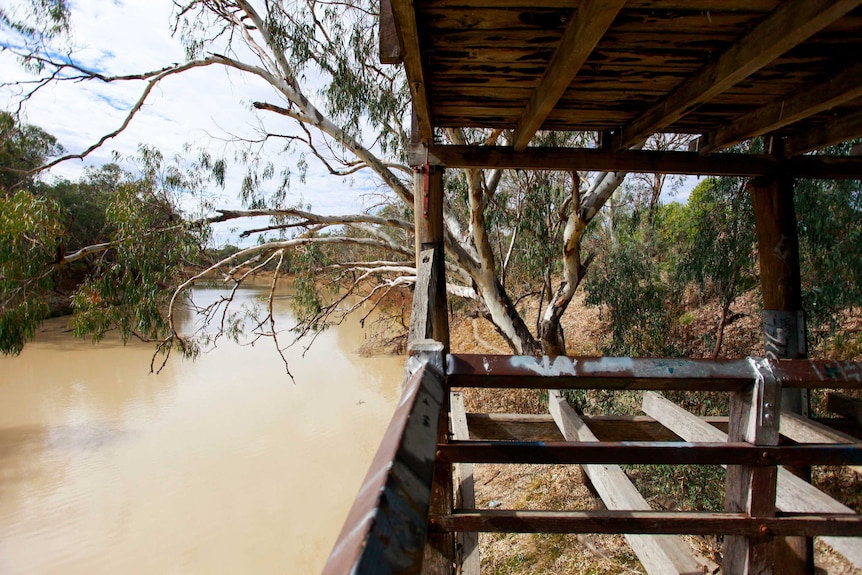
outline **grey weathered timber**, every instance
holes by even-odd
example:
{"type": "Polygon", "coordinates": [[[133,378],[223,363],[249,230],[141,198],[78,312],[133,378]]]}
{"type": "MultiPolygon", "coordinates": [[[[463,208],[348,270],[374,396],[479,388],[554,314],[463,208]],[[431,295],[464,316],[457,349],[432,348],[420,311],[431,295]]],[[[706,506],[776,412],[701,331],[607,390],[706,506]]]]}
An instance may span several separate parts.
{"type": "MultiPolygon", "coordinates": [[[[757,367],[760,373],[757,383],[748,391],[736,392],[731,395],[728,442],[744,441],[760,448],[778,445],[781,395],[780,383],[774,377],[766,362],[758,362],[757,367]]],[[[726,492],[726,510],[730,512],[742,512],[758,518],[775,516],[777,470],[775,466],[760,467],[741,465],[729,465],[727,469],[726,492]]],[[[745,573],[751,575],[771,575],[776,562],[776,547],[774,539],[768,533],[756,536],[743,536],[729,535],[725,539],[722,569],[729,573],[745,573]]]]}
{"type": "Polygon", "coordinates": [[[434,365],[424,365],[415,374],[404,390],[400,404],[393,417],[323,571],[323,575],[419,573],[423,562],[437,441],[437,424],[441,417],[441,409],[445,399],[443,374],[434,365]]]}
{"type": "Polygon", "coordinates": [[[696,106],[725,91],[843,16],[860,4],[860,0],[791,0],[781,4],[752,30],[732,44],[729,49],[714,59],[641,116],[625,125],[622,130],[615,149],[625,149],[645,140],[654,133],[672,124],[696,106]]]}
{"type": "MultiPolygon", "coordinates": [[[[469,530],[457,530],[455,555],[456,575],[480,575],[480,553],[478,532],[469,530]]],[[[454,466],[455,486],[455,507],[462,509],[474,509],[476,504],[473,468],[473,463],[462,463],[454,466]]],[[[451,416],[451,426],[454,439],[459,440],[470,440],[470,434],[464,404],[463,395],[459,392],[450,392],[451,416]]]]}
{"type": "MultiPolygon", "coordinates": [[[[669,535],[633,535],[620,526],[622,532],[649,574],[691,574],[704,572],[703,563],[696,559],[690,547],[680,538],[669,535]]],[[[651,509],[649,505],[618,465],[582,465],[584,470],[607,508],[611,510],[630,510],[643,511],[651,509]]],[[[551,390],[549,394],[548,404],[550,412],[566,440],[574,442],[597,442],[598,440],[557,390],[551,390]]]]}
{"type": "MultiPolygon", "coordinates": [[[[784,469],[778,468],[777,480],[776,507],[783,512],[800,513],[829,513],[842,514],[855,513],[852,509],[842,504],[784,469]]],[[[645,392],[642,409],[687,441],[710,442],[727,441],[728,435],[718,430],[682,408],[652,392],[645,392]]],[[[847,559],[858,568],[862,568],[862,545],[858,539],[844,537],[824,536],[822,540],[847,559]]]]}
{"type": "Polygon", "coordinates": [[[431,338],[442,343],[447,352],[449,345],[448,311],[446,289],[443,226],[443,194],[442,169],[428,164],[414,172],[414,229],[417,266],[417,281],[414,292],[413,312],[411,316],[410,341],[415,339],[431,338]]]}
{"type": "MultiPolygon", "coordinates": [[[[802,299],[797,223],[793,199],[793,183],[789,177],[766,177],[753,180],[747,185],[751,195],[758,242],[759,268],[763,301],[762,324],[766,356],[770,359],[801,359],[807,357],[807,338],[802,299]]],[[[814,575],[813,540],[779,538],[776,542],[776,569],[786,575],[814,575]]],[[[808,416],[808,391],[800,389],[784,389],[781,395],[781,409],[808,416]]],[[[810,480],[811,470],[807,467],[787,469],[805,480],[810,480]]]]}
{"type": "Polygon", "coordinates": [[[433,138],[431,113],[425,80],[424,65],[419,47],[419,36],[415,14],[411,0],[390,0],[390,5],[396,28],[404,52],[400,55],[410,78],[410,89],[414,112],[418,121],[421,142],[430,143],[433,138]]]}
{"type": "Polygon", "coordinates": [[[561,38],[538,86],[532,94],[513,134],[513,147],[522,152],[557,103],[612,22],[624,4],[626,0],[584,0],[579,5],[561,38]]]}
{"type": "MultiPolygon", "coordinates": [[[[780,434],[798,443],[831,443],[854,444],[862,448],[862,440],[836,430],[808,418],[789,411],[782,411],[780,423],[780,434]]],[[[862,466],[856,465],[847,465],[857,473],[862,473],[862,466]]]]}
{"type": "Polygon", "coordinates": [[[796,134],[785,141],[783,145],[783,153],[787,156],[793,156],[815,150],[827,146],[850,140],[862,136],[862,111],[857,110],[839,116],[827,123],[816,127],[805,133],[796,134]]]}
{"type": "Polygon", "coordinates": [[[778,99],[762,107],[752,111],[721,127],[700,140],[698,152],[702,154],[726,147],[747,139],[774,131],[809,116],[829,109],[862,96],[862,63],[856,62],[838,74],[814,86],[807,86],[795,93],[778,99]]]}
{"type": "MultiPolygon", "coordinates": [[[[853,419],[858,423],[862,423],[862,401],[840,393],[829,393],[827,397],[827,409],[833,413],[853,419]]],[[[857,378],[862,378],[862,371],[857,366],[852,375],[857,378]]]]}

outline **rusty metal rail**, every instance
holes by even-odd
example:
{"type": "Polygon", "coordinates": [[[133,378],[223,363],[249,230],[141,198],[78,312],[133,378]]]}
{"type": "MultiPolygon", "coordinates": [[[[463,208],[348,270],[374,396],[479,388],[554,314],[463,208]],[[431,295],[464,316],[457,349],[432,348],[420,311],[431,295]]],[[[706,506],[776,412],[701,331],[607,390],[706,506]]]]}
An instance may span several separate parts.
{"type": "Polygon", "coordinates": [[[757,446],[742,442],[714,443],[664,442],[600,442],[594,443],[570,442],[474,441],[455,441],[438,446],[437,457],[451,463],[465,462],[507,464],[678,464],[767,466],[782,465],[841,465],[862,463],[862,449],[852,444],[811,444],[787,446],[757,446]]]}
{"type": "MultiPolygon", "coordinates": [[[[615,357],[519,356],[464,354],[449,354],[447,358],[447,377],[450,386],[455,387],[639,390],[730,391],[740,391],[750,388],[760,375],[757,365],[761,360],[753,358],[732,360],[620,358],[615,357]]],[[[862,388],[862,362],[846,362],[802,360],[766,360],[773,375],[784,388],[821,388],[828,387],[852,389],[862,388]]]]}

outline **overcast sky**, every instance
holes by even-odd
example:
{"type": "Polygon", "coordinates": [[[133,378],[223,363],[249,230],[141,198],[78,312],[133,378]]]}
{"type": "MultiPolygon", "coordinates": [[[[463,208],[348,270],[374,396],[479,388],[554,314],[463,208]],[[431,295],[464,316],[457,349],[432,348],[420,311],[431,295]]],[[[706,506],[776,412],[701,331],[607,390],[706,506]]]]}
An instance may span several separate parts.
{"type": "MultiPolygon", "coordinates": [[[[168,157],[181,152],[185,143],[208,147],[214,156],[224,154],[224,140],[231,134],[253,136],[258,121],[250,109],[250,101],[259,100],[278,101],[270,87],[262,81],[214,65],[170,77],[160,83],[126,131],[108,142],[84,161],[73,160],[55,168],[52,173],[74,180],[82,174],[85,166],[98,166],[111,161],[114,149],[124,156],[133,155],[140,143],[156,146],[168,157]]],[[[79,64],[111,74],[139,73],[186,60],[184,50],[179,40],[172,37],[170,31],[172,3],[168,0],[75,0],[71,3],[73,41],[79,49],[75,56],[79,64]]],[[[112,84],[88,82],[56,85],[42,90],[25,106],[27,121],[52,133],[69,152],[79,152],[98,140],[100,136],[117,128],[140,94],[143,82],[112,84]]],[[[308,182],[302,185],[297,177],[292,179],[289,203],[301,200],[323,214],[350,213],[358,211],[371,201],[366,197],[374,188],[373,179],[361,175],[350,181],[330,176],[312,158],[309,162],[308,182]]],[[[212,190],[221,197],[220,206],[239,207],[235,198],[242,173],[242,169],[234,169],[225,190],[212,190]]],[[[7,52],[0,55],[0,76],[6,81],[27,78],[26,74],[7,52]]],[[[268,128],[286,131],[293,129],[291,123],[267,117],[268,128]]],[[[6,89],[0,95],[2,108],[9,110],[16,94],[6,89]]],[[[294,164],[297,157],[285,158],[275,153],[278,148],[271,146],[272,156],[278,169],[284,162],[294,164]]]]}

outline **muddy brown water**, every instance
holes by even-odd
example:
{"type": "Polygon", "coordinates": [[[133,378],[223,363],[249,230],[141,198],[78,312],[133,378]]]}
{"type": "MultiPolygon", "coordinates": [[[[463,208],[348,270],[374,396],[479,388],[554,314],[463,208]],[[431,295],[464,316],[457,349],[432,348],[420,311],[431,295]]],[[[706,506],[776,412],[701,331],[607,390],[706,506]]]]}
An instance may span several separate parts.
{"type": "MultiPolygon", "coordinates": [[[[396,357],[361,358],[355,351],[366,336],[355,319],[322,334],[303,359],[301,344],[286,351],[296,383],[291,382],[269,340],[245,347],[224,342],[194,362],[173,358],[159,375],[148,374],[153,347],[139,342],[123,346],[109,339],[96,345],[64,333],[64,320],[51,320],[18,358],[0,357],[0,574],[122,573],[126,574],[315,573],[320,572],[397,402],[403,359],[396,357]]],[[[287,320],[287,303],[279,298],[276,313],[287,320]]],[[[217,297],[215,290],[197,290],[198,300],[217,297]]],[[[243,290],[240,297],[250,301],[259,290],[243,290]]]]}

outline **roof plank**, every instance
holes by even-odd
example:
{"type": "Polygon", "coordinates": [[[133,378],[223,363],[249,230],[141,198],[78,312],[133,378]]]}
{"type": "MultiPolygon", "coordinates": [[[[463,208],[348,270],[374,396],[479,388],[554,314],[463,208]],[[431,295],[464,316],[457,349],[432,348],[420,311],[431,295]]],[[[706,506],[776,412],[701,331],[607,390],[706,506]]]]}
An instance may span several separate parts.
{"type": "Polygon", "coordinates": [[[792,0],[782,4],[747,34],[663,99],[639,117],[622,128],[615,147],[621,150],[643,141],[652,134],[668,126],[686,114],[697,105],[710,99],[768,64],[789,50],[834,22],[861,4],[862,0],[792,0]]]}
{"type": "Polygon", "coordinates": [[[792,156],[804,153],[856,138],[862,137],[862,110],[858,110],[839,116],[823,125],[822,125],[788,138],[784,143],[782,149],[785,156],[792,156]]]}
{"type": "Polygon", "coordinates": [[[707,135],[698,151],[703,154],[732,145],[743,140],[762,135],[793,123],[812,115],[824,111],[862,96],[862,63],[855,63],[833,78],[821,84],[800,91],[786,98],[781,98],[738,118],[732,122],[707,135]]]}
{"type": "Polygon", "coordinates": [[[578,9],[574,18],[567,27],[538,87],[533,94],[517,125],[513,140],[514,147],[518,152],[524,149],[563,94],[625,3],[625,0],[585,0],[578,9]]]}

